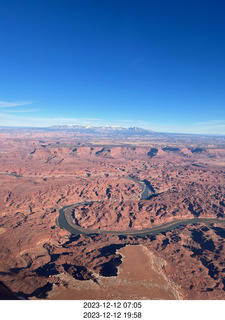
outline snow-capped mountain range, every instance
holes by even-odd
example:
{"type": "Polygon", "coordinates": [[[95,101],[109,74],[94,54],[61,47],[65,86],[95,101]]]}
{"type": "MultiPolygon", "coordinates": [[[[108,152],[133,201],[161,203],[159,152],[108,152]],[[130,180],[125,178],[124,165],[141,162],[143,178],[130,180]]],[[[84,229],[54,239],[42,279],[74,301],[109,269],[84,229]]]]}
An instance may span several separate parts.
{"type": "Polygon", "coordinates": [[[76,131],[80,131],[90,133],[114,134],[112,133],[121,134],[151,134],[154,132],[153,131],[137,127],[124,128],[124,127],[110,125],[98,126],[83,125],[73,124],[68,124],[64,125],[55,125],[48,128],[51,130],[63,130],[76,131]]]}

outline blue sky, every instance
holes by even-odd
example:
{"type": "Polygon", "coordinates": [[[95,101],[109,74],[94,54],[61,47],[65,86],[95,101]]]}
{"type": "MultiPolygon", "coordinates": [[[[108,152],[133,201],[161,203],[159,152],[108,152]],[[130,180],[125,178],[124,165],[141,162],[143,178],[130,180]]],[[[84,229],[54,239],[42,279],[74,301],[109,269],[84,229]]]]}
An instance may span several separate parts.
{"type": "Polygon", "coordinates": [[[45,126],[70,123],[94,125],[112,124],[128,127],[137,126],[163,132],[173,132],[225,134],[225,2],[216,0],[159,0],[155,1],[131,0],[6,0],[0,0],[0,126],[45,126]]]}

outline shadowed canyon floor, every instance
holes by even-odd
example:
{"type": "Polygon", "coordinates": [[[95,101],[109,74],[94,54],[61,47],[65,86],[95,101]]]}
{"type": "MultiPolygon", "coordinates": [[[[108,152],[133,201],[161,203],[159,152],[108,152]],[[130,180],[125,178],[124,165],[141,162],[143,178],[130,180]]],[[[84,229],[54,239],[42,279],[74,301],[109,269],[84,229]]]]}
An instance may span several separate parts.
{"type": "Polygon", "coordinates": [[[98,276],[98,283],[94,283],[90,280],[86,283],[72,279],[70,282],[70,289],[63,290],[59,287],[51,292],[48,298],[53,299],[89,299],[93,300],[98,299],[165,299],[179,299],[179,293],[178,289],[165,275],[162,271],[166,262],[162,259],[158,258],[143,246],[129,246],[129,245],[117,251],[122,257],[122,263],[118,268],[118,275],[114,277],[106,277],[98,276]]]}
{"type": "Polygon", "coordinates": [[[148,136],[114,137],[99,136],[70,131],[0,129],[0,280],[17,295],[27,299],[191,299],[225,299],[225,230],[224,226],[225,212],[225,138],[213,137],[182,136],[153,134],[148,136]],[[133,230],[138,231],[148,228],[154,228],[180,219],[209,218],[214,222],[201,221],[153,235],[138,236],[133,234],[109,234],[110,231],[133,230]],[[68,205],[68,216],[71,222],[85,229],[94,229],[107,233],[89,235],[73,234],[57,226],[58,211],[68,205]],[[150,187],[143,198],[144,187],[143,181],[150,187]],[[76,203],[83,203],[77,206],[70,206],[76,203]]]}

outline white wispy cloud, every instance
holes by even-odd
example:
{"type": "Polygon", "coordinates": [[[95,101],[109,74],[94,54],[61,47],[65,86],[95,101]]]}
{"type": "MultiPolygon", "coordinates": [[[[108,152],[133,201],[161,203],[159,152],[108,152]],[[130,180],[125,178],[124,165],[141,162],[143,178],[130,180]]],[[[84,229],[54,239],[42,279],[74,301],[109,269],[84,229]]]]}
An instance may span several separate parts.
{"type": "Polygon", "coordinates": [[[112,123],[116,123],[118,125],[126,127],[141,127],[146,128],[150,126],[150,123],[146,121],[138,120],[132,120],[127,119],[123,120],[118,120],[112,121],[112,123]]]}
{"type": "Polygon", "coordinates": [[[209,121],[195,123],[198,125],[201,126],[222,126],[220,125],[224,126],[225,124],[225,120],[211,120],[209,121]]]}
{"type": "Polygon", "coordinates": [[[0,108],[16,107],[21,106],[28,105],[32,103],[31,101],[16,101],[12,102],[11,100],[11,102],[7,101],[9,102],[5,101],[0,101],[0,108]]]}
{"type": "Polygon", "coordinates": [[[16,110],[15,112],[11,110],[3,110],[5,111],[0,113],[0,126],[18,126],[23,127],[21,126],[32,127],[46,127],[56,125],[75,124],[95,126],[111,125],[115,125],[125,127],[137,127],[150,128],[150,123],[142,121],[126,120],[109,120],[107,121],[102,119],[96,118],[84,118],[54,117],[50,118],[42,117],[38,117],[23,115],[23,113],[35,111],[36,110],[16,110]]]}
{"type": "Polygon", "coordinates": [[[4,110],[5,115],[6,114],[11,113],[30,113],[39,111],[36,109],[25,109],[23,110],[4,110]]]}
{"type": "Polygon", "coordinates": [[[197,134],[204,134],[215,135],[213,134],[220,135],[225,135],[225,120],[211,120],[209,121],[193,123],[188,125],[178,125],[158,124],[154,124],[151,126],[152,130],[160,132],[178,133],[197,134]]]}
{"type": "MultiPolygon", "coordinates": [[[[73,124],[94,125],[101,125],[101,121],[100,119],[90,118],[76,118],[58,117],[54,117],[50,118],[40,117],[27,116],[17,113],[19,114],[14,114],[14,112],[8,112],[8,109],[7,112],[0,112],[0,126],[9,126],[30,127],[46,127],[56,125],[73,124]]],[[[19,110],[17,111],[21,111],[23,110],[19,110]]]]}

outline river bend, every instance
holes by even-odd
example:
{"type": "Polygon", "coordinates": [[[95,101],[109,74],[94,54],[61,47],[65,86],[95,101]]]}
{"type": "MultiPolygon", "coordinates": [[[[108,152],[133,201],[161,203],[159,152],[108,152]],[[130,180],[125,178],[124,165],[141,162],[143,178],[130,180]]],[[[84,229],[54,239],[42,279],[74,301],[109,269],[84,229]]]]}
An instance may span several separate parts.
{"type": "MultiPolygon", "coordinates": [[[[65,206],[59,210],[59,215],[57,219],[57,224],[60,228],[65,229],[73,235],[78,234],[86,235],[101,234],[107,234],[125,236],[129,235],[142,237],[150,235],[154,235],[173,230],[179,227],[191,224],[202,223],[207,224],[216,223],[225,224],[225,219],[211,218],[197,218],[178,220],[153,227],[140,230],[130,228],[130,229],[118,231],[111,231],[96,229],[84,228],[74,224],[71,214],[72,213],[68,214],[66,210],[71,207],[75,207],[87,204],[91,204],[95,201],[85,201],[65,206]]],[[[146,180],[142,181],[136,180],[138,179],[128,178],[142,186],[142,192],[140,200],[146,200],[150,199],[153,195],[157,196],[154,190],[149,181],[146,180]]]]}

